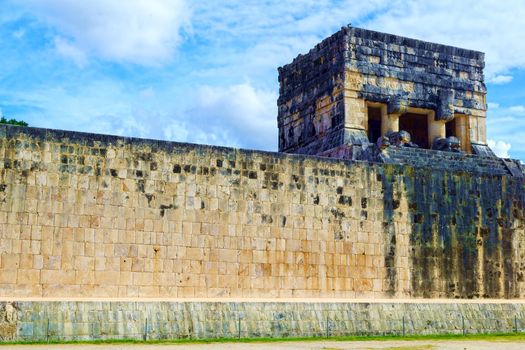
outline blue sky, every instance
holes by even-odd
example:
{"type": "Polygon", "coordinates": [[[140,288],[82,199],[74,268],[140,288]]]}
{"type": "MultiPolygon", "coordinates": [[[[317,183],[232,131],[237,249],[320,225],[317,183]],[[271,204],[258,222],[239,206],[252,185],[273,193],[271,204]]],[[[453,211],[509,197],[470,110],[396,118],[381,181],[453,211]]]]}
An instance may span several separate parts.
{"type": "Polygon", "coordinates": [[[485,74],[488,90],[488,134],[492,147],[501,155],[525,160],[525,6],[523,1],[471,0],[411,1],[381,0],[360,1],[296,0],[286,1],[260,0],[200,1],[178,0],[15,0],[0,0],[0,111],[5,117],[23,119],[33,126],[269,150],[277,149],[276,101],[278,94],[277,67],[289,62],[300,53],[305,53],[318,42],[350,22],[356,26],[483,51],[487,54],[485,74]]]}

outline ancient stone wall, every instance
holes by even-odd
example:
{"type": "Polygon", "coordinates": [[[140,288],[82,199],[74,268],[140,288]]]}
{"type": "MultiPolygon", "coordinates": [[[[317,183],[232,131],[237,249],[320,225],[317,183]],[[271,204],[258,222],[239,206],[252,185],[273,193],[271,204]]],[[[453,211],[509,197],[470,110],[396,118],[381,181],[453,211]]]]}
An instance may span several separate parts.
{"type": "Polygon", "coordinates": [[[339,32],[321,42],[307,55],[299,55],[292,64],[279,68],[280,93],[278,103],[279,150],[284,152],[310,154],[318,154],[343,144],[345,140],[344,117],[344,49],[339,32]]]}
{"type": "Polygon", "coordinates": [[[19,302],[0,302],[0,339],[30,341],[68,340],[127,339],[190,339],[284,337],[321,337],[359,335],[402,335],[504,333],[523,332],[525,328],[525,303],[454,303],[338,302],[199,302],[195,301],[181,302],[78,301],[17,301],[19,302]]]}
{"type": "Polygon", "coordinates": [[[480,52],[417,40],[356,28],[346,28],[340,33],[347,49],[346,58],[347,87],[357,92],[358,96],[370,101],[389,103],[389,114],[410,106],[435,110],[437,120],[446,120],[454,117],[454,113],[485,117],[486,103],[485,99],[486,91],[483,74],[484,62],[484,54],[480,52]]]}
{"type": "Polygon", "coordinates": [[[1,125],[0,130],[0,272],[0,296],[8,298],[29,297],[180,297],[357,298],[414,297],[473,298],[519,298],[525,296],[524,273],[525,236],[523,223],[525,196],[523,178],[487,172],[471,173],[405,165],[377,164],[273,153],[1,125]]]}
{"type": "Polygon", "coordinates": [[[429,149],[434,137],[446,137],[446,123],[455,120],[451,133],[460,139],[466,152],[483,153],[486,143],[486,89],[483,76],[484,53],[352,27],[346,27],[317,45],[305,55],[300,55],[291,63],[279,69],[280,93],[279,102],[279,150],[284,152],[336,156],[341,152],[331,150],[342,145],[359,146],[369,141],[367,137],[368,122],[367,107],[372,106],[382,109],[381,131],[383,135],[389,130],[398,131],[400,127],[400,116],[407,113],[421,114],[428,119],[428,140],[423,140],[429,149]]]}

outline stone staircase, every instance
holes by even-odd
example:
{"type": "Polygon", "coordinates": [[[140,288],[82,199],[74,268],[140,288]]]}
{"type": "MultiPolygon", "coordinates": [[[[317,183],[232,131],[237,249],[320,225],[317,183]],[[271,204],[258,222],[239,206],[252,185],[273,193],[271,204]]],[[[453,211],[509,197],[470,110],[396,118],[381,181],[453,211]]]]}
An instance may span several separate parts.
{"type": "Polygon", "coordinates": [[[415,148],[397,147],[390,147],[378,154],[378,161],[385,163],[396,164],[405,164],[417,167],[423,167],[433,169],[456,171],[462,171],[485,174],[496,175],[508,175],[516,177],[524,177],[525,173],[522,165],[518,160],[498,158],[496,157],[485,157],[477,155],[439,151],[415,148]]]}

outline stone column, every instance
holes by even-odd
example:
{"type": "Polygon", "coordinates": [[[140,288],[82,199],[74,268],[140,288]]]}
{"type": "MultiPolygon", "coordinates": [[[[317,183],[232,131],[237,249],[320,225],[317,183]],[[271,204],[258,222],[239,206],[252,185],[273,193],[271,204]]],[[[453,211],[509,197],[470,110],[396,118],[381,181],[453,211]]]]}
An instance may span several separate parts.
{"type": "Polygon", "coordinates": [[[358,98],[344,97],[344,117],[345,115],[344,123],[344,127],[350,129],[366,130],[367,112],[367,105],[365,100],[358,98]]]}
{"type": "Polygon", "coordinates": [[[427,116],[428,120],[428,140],[429,148],[432,148],[433,141],[437,138],[442,138],[446,137],[446,127],[445,125],[446,121],[444,120],[435,120],[435,113],[434,111],[430,111],[427,116]]]}
{"type": "Polygon", "coordinates": [[[382,128],[381,133],[382,131],[382,136],[386,135],[387,132],[390,131],[396,132],[399,131],[399,120],[400,114],[387,114],[385,108],[385,112],[386,113],[382,114],[382,125],[381,123],[382,128]]]}
{"type": "Polygon", "coordinates": [[[400,98],[396,96],[390,102],[388,106],[388,124],[387,131],[390,130],[395,132],[399,130],[399,119],[402,114],[408,112],[408,105],[407,101],[400,98]]]}
{"type": "Polygon", "coordinates": [[[486,129],[486,117],[484,117],[480,116],[479,118],[478,116],[478,137],[477,141],[482,144],[487,144],[486,129]]]}
{"type": "Polygon", "coordinates": [[[471,153],[471,148],[470,144],[469,131],[468,116],[464,115],[456,115],[455,118],[456,127],[455,130],[455,135],[460,141],[462,150],[468,153],[471,153]]]}

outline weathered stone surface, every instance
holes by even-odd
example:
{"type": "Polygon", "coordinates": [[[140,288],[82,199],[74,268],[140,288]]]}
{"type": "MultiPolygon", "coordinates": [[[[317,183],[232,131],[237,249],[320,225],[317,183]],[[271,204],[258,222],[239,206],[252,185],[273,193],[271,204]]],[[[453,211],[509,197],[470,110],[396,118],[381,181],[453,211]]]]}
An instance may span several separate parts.
{"type": "Polygon", "coordinates": [[[16,303],[6,302],[2,302],[0,305],[0,340],[7,341],[12,341],[18,339],[17,329],[18,323],[18,319],[19,315],[24,314],[17,307],[16,303]]]}
{"type": "Polygon", "coordinates": [[[518,177],[523,177],[524,173],[523,168],[519,160],[506,159],[502,159],[495,157],[484,157],[456,152],[447,152],[414,148],[409,148],[389,147],[378,153],[375,144],[366,155],[371,160],[377,159],[380,162],[392,164],[406,164],[418,168],[434,169],[458,171],[464,171],[474,174],[497,175],[506,175],[518,177]]]}
{"type": "Polygon", "coordinates": [[[512,176],[499,159],[425,150],[430,155],[421,158],[413,149],[391,147],[386,150],[396,164],[382,164],[293,155],[20,127],[2,126],[4,137],[0,138],[0,153],[5,156],[0,168],[0,295],[4,297],[293,297],[370,297],[522,298],[525,294],[523,257],[525,253],[523,218],[525,197],[522,177],[512,176]],[[436,167],[435,153],[447,153],[449,162],[436,167]]]}
{"type": "MultiPolygon", "coordinates": [[[[340,31],[319,43],[307,54],[298,56],[292,63],[279,68],[280,94],[278,102],[279,150],[284,152],[336,156],[342,155],[332,150],[344,145],[361,145],[377,141],[367,139],[368,122],[367,107],[372,104],[376,107],[383,106],[385,113],[382,123],[382,137],[390,130],[397,131],[399,115],[409,112],[429,114],[428,149],[435,137],[457,136],[461,141],[466,152],[490,155],[479,147],[471,147],[471,143],[486,147],[486,89],[483,76],[484,53],[352,27],[343,27],[340,31]],[[461,126],[454,126],[453,135],[445,135],[445,123],[460,118],[465,116],[461,126]]],[[[356,155],[350,155],[347,159],[355,159],[356,155]]]]}
{"type": "Polygon", "coordinates": [[[0,309],[12,307],[15,312],[13,321],[5,325],[9,330],[4,334],[4,321],[0,321],[0,336],[15,340],[29,341],[114,339],[118,338],[133,339],[172,339],[191,338],[196,339],[252,337],[289,337],[357,335],[392,335],[511,333],[525,329],[525,305],[504,303],[428,303],[298,302],[294,303],[286,302],[65,302],[33,301],[31,302],[1,303],[0,309]]]}

